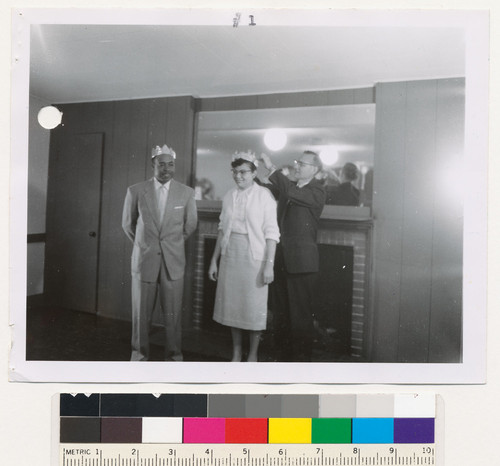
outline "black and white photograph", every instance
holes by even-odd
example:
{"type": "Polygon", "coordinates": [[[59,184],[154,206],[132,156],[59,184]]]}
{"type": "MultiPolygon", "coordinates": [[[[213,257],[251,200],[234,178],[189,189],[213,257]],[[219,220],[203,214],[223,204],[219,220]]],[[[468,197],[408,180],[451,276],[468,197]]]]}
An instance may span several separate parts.
{"type": "Polygon", "coordinates": [[[194,10],[28,10],[13,12],[12,152],[11,223],[13,345],[10,358],[11,380],[73,382],[480,383],[485,380],[486,283],[486,191],[488,140],[488,14],[476,11],[194,10]]]}

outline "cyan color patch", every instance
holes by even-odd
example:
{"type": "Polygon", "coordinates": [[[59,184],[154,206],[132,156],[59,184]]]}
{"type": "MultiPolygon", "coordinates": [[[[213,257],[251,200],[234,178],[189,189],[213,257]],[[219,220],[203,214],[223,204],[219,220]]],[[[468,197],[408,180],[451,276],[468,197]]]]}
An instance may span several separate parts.
{"type": "Polygon", "coordinates": [[[354,418],[352,421],[352,443],[367,443],[382,444],[386,443],[390,444],[394,443],[394,418],[354,418]]]}

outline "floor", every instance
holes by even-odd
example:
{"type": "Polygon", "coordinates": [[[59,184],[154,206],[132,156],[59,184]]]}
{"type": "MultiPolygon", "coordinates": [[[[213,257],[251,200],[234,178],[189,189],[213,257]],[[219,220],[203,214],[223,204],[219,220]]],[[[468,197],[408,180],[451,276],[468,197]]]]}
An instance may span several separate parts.
{"type": "MultiPolygon", "coordinates": [[[[61,361],[128,361],[130,356],[130,347],[131,327],[129,322],[102,317],[92,314],[64,309],[46,307],[40,299],[28,299],[27,317],[26,360],[61,361]]],[[[231,356],[231,339],[229,329],[222,327],[217,331],[183,331],[183,352],[185,361],[229,361],[231,356]]],[[[318,329],[313,351],[313,361],[324,362],[352,362],[350,356],[346,355],[335,338],[335,332],[328,332],[318,329]]],[[[271,334],[263,332],[259,352],[259,362],[275,362],[277,352],[273,344],[271,334]]],[[[154,327],[151,334],[151,360],[158,361],[163,360],[162,327],[154,327]]]]}

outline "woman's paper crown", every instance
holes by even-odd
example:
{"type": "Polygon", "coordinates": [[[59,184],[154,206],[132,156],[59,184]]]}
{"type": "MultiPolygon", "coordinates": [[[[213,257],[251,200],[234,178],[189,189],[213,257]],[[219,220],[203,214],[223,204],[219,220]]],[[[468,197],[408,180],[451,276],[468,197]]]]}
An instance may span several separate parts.
{"type": "Polygon", "coordinates": [[[250,151],[245,152],[241,151],[237,151],[232,155],[232,159],[231,161],[233,162],[238,159],[242,159],[248,162],[253,163],[257,168],[258,164],[258,161],[256,157],[255,153],[254,153],[250,151]]]}
{"type": "Polygon", "coordinates": [[[174,159],[176,158],[176,154],[174,150],[170,148],[165,144],[161,147],[157,145],[153,148],[151,157],[153,158],[162,154],[171,155],[174,159]]]}

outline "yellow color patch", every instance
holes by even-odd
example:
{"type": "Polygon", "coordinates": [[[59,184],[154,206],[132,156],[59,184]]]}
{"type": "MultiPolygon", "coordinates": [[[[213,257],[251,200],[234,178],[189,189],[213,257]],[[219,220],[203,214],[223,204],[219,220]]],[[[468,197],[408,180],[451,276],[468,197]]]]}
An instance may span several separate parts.
{"type": "Polygon", "coordinates": [[[312,423],[311,418],[269,418],[269,444],[276,444],[285,443],[294,444],[310,444],[311,442],[312,423]]]}

